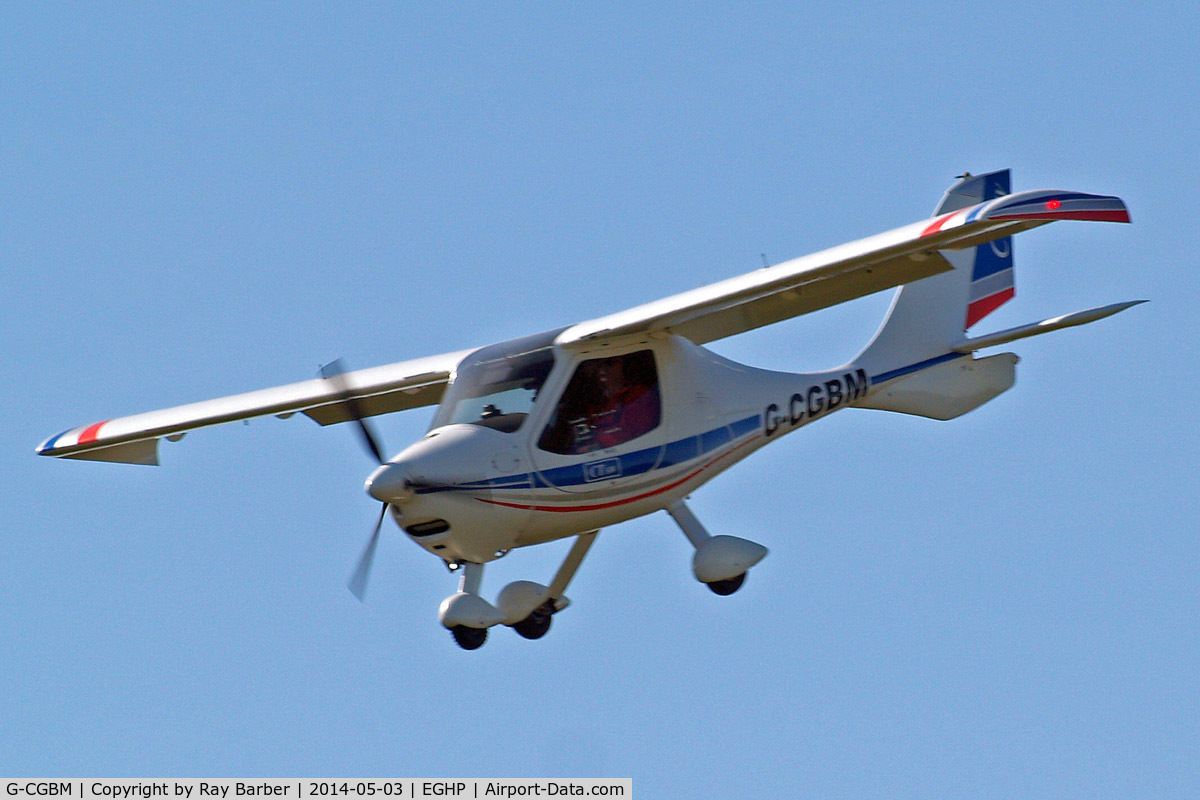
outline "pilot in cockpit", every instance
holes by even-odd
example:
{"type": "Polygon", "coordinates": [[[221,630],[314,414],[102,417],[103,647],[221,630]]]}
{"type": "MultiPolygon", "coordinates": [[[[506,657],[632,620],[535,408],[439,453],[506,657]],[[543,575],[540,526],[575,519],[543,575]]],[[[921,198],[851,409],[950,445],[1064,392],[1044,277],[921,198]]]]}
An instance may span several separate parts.
{"type": "Polygon", "coordinates": [[[575,454],[613,447],[641,436],[658,426],[661,418],[661,406],[653,354],[647,350],[621,356],[589,360],[578,367],[560,401],[553,420],[538,443],[542,449],[563,454],[575,454]]]}

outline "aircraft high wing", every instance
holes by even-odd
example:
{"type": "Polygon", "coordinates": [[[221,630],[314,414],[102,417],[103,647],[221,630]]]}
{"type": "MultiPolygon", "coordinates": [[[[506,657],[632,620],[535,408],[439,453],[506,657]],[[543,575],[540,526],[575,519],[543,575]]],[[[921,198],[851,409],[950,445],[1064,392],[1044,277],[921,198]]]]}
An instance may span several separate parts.
{"type": "MultiPolygon", "coordinates": [[[[1057,220],[1130,221],[1124,202],[1115,197],[1047,189],[1008,195],[620,312],[570,326],[559,335],[556,343],[566,345],[662,330],[701,344],[914,281],[953,269],[941,252],[968,248],[1057,220]]],[[[50,438],[36,449],[43,456],[157,465],[158,439],[176,440],[196,428],[267,415],[286,416],[299,411],[323,425],[349,421],[344,395],[326,380],[313,380],[79,426],[50,438]]],[[[457,364],[473,350],[465,350],[346,373],[342,380],[364,417],[438,403],[457,364]]]]}
{"type": "MultiPolygon", "coordinates": [[[[38,454],[80,459],[158,465],[157,446],[160,437],[175,441],[191,430],[217,424],[269,415],[284,417],[300,412],[322,425],[351,421],[342,387],[319,378],[281,386],[104,421],[71,429],[49,439],[38,447],[38,454]]],[[[438,403],[454,368],[471,349],[345,373],[341,380],[362,416],[372,416],[438,403]]]]}
{"type": "Polygon", "coordinates": [[[953,269],[939,251],[964,249],[1058,220],[1077,220],[1129,222],[1128,212],[1121,198],[1055,190],[1041,190],[1009,195],[786,262],[571,327],[558,338],[560,344],[662,330],[682,335],[698,345],[841,303],[953,269]]]}
{"type": "Polygon", "coordinates": [[[688,496],[718,474],[773,441],[844,408],[876,409],[948,421],[986,403],[1015,385],[1016,353],[979,356],[979,350],[1110,317],[1137,302],[1113,303],[970,338],[966,332],[1015,295],[1012,234],[1058,220],[1130,221],[1124,202],[1116,197],[1055,190],[1010,193],[1010,173],[1002,171],[964,176],[947,191],[930,219],[599,318],[474,349],[345,373],[337,362],[323,368],[319,379],[81,426],[46,440],[37,452],[65,458],[156,464],[159,439],[176,440],[196,428],[264,415],[305,414],[322,425],[354,421],[376,465],[363,488],[383,506],[348,586],[362,600],[385,521],[389,516],[411,541],[460,575],[458,590],[440,603],[438,620],[466,650],[481,646],[493,626],[506,625],[530,640],[545,635],[554,616],[570,603],[564,592],[602,527],[666,510],[693,546],[692,572],[716,595],[736,593],[768,548],[740,536],[710,534],[685,504],[688,496]],[[901,287],[871,342],[852,360],[820,373],[787,373],[737,364],[703,347],[708,342],[897,286],[901,287]],[[485,565],[513,550],[570,537],[576,540],[548,585],[523,580],[509,583],[491,603],[480,592],[485,565]],[[364,418],[433,403],[440,406],[426,435],[394,455],[385,453],[364,418]]]}

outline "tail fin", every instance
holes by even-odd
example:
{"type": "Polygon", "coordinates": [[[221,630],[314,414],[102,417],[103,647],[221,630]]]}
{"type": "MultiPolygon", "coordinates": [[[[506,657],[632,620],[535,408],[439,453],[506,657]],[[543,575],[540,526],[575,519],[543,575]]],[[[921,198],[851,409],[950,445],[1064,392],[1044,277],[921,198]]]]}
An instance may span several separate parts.
{"type": "MultiPolygon", "coordinates": [[[[853,363],[870,375],[871,392],[856,405],[949,420],[982,404],[1014,385],[1017,357],[1010,352],[979,359],[973,356],[975,350],[1101,319],[1137,304],[1133,302],[1115,304],[1057,317],[972,339],[965,337],[965,331],[1014,296],[1012,236],[957,250],[938,251],[953,269],[902,286],[876,336],[853,363]]],[[[1128,212],[1120,198],[1049,190],[1003,200],[967,214],[968,218],[984,212],[992,219],[1035,221],[1066,219],[1130,222],[1128,212]]],[[[978,176],[964,175],[946,193],[935,213],[937,227],[949,222],[958,211],[1010,194],[1010,171],[1004,170],[978,176]]]]}
{"type": "MultiPolygon", "coordinates": [[[[1015,296],[1012,244],[1012,237],[1005,237],[963,252],[963,260],[971,259],[964,330],[969,328],[1015,296]]],[[[965,177],[947,192],[935,216],[1011,193],[1009,169],[980,176],[965,177]]]]}
{"type": "MultiPolygon", "coordinates": [[[[963,340],[965,331],[1014,296],[1012,237],[1007,237],[962,250],[941,250],[941,255],[954,266],[953,270],[905,285],[897,292],[887,317],[871,342],[858,359],[870,372],[871,366],[884,370],[945,354],[952,345],[963,340]]],[[[1009,194],[1011,190],[1009,169],[975,176],[967,174],[947,190],[935,213],[936,217],[1009,194]]]]}
{"type": "MultiPolygon", "coordinates": [[[[857,361],[872,375],[872,382],[887,383],[861,406],[942,419],[954,418],[982,404],[1014,385],[1016,356],[1010,353],[977,360],[950,351],[964,340],[964,332],[1015,295],[1011,236],[961,250],[940,251],[955,269],[904,286],[897,292],[885,321],[857,361]]],[[[976,176],[966,174],[945,193],[933,216],[938,217],[1011,193],[1010,171],[1003,170],[976,176]]]]}

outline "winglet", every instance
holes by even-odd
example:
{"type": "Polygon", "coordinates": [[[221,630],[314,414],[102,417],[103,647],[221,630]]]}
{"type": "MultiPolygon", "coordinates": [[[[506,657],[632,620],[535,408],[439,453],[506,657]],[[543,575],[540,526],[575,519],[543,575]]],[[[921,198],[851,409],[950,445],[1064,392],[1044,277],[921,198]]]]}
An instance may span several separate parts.
{"type": "Polygon", "coordinates": [[[1094,195],[1076,192],[1046,191],[1019,194],[993,204],[985,213],[984,218],[994,220],[1073,220],[1127,223],[1132,222],[1127,208],[1121,197],[1094,195]]]}

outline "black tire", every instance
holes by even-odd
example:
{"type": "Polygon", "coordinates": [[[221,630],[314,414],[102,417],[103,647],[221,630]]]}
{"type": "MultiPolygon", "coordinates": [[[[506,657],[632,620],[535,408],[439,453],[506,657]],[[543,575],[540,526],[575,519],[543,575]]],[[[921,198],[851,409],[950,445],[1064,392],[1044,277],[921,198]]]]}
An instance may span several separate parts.
{"type": "Polygon", "coordinates": [[[519,635],[530,640],[539,639],[549,631],[552,621],[552,616],[541,611],[534,611],[529,616],[512,626],[519,635]]]}
{"type": "Polygon", "coordinates": [[[472,628],[467,626],[459,625],[451,628],[451,632],[456,643],[464,650],[472,650],[477,649],[485,643],[488,632],[486,628],[472,628]]]}
{"type": "Polygon", "coordinates": [[[744,582],[747,574],[744,572],[734,577],[729,579],[710,582],[706,584],[711,591],[718,595],[725,596],[731,595],[740,589],[744,582]]]}

